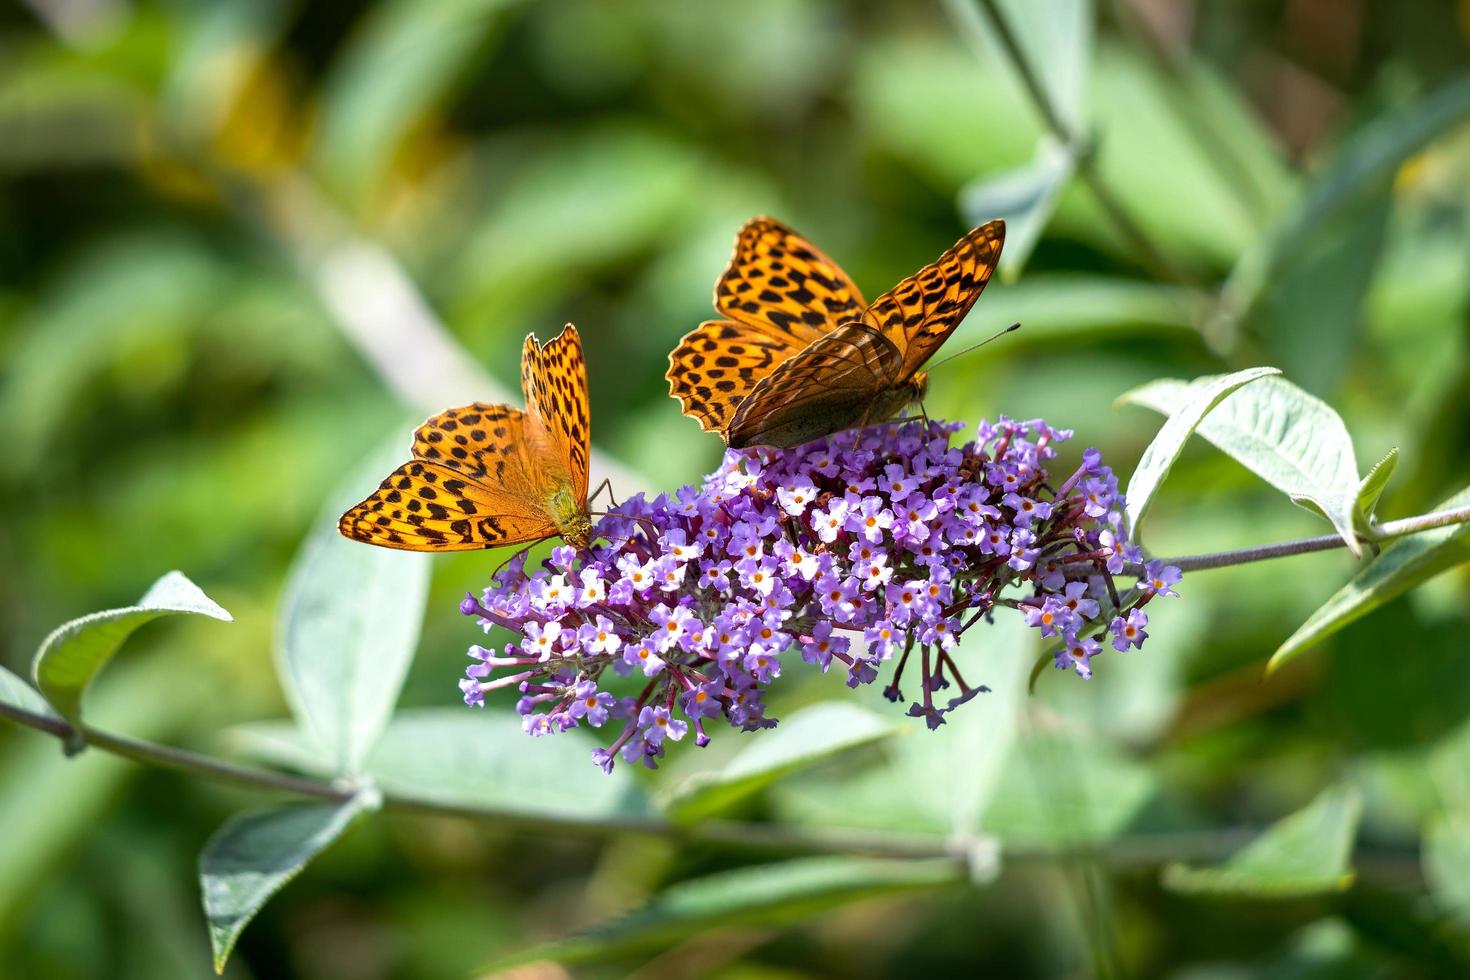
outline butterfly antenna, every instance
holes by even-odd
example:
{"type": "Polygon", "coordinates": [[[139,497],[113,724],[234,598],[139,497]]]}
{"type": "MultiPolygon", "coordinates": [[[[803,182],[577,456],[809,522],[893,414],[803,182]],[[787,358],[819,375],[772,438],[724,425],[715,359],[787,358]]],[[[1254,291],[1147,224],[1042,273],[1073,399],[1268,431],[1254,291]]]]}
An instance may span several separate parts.
{"type": "Polygon", "coordinates": [[[982,341],[955,353],[927,369],[931,372],[956,358],[980,348],[1021,327],[1021,322],[1016,322],[982,341]]]}

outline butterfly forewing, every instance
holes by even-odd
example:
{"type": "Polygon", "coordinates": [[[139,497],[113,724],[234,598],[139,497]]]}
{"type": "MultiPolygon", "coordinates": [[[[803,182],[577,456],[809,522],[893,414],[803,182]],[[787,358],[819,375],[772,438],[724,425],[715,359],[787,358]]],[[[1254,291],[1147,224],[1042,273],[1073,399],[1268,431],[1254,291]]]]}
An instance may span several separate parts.
{"type": "Polygon", "coordinates": [[[1004,240],[1004,222],[995,220],[971,231],[934,262],[904,280],[873,302],[863,319],[885,336],[904,356],[901,377],[906,379],[919,369],[961,323],[981,294],[997,263],[1004,240]]]}
{"type": "Polygon", "coordinates": [[[809,241],[781,223],[765,216],[746,222],[737,237],[733,258],[715,288],[715,309],[723,316],[782,338],[788,338],[800,349],[859,313],[865,305],[860,293],[841,268],[809,241]]]}
{"type": "Polygon", "coordinates": [[[524,412],[505,405],[476,403],[435,414],[415,431],[412,452],[414,459],[395,470],[371,496],[341,516],[338,530],[350,538],[386,547],[422,551],[456,551],[525,543],[560,534],[582,547],[592,532],[586,511],[590,425],[584,363],[578,334],[571,325],[544,347],[528,337],[523,354],[523,387],[528,409],[524,412]]]}
{"type": "Polygon", "coordinates": [[[523,446],[534,468],[569,482],[575,497],[584,509],[588,483],[590,435],[590,408],[584,359],[579,334],[573,325],[567,324],[559,335],[541,346],[529,335],[523,345],[522,384],[528,414],[550,439],[529,439],[523,446]]]}

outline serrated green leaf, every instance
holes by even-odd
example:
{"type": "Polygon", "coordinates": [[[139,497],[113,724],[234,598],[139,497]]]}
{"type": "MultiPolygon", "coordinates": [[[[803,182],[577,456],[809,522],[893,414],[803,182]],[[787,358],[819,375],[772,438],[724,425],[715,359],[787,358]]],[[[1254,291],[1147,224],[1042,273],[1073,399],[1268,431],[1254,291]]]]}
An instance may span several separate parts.
{"type": "Polygon", "coordinates": [[[1251,896],[1265,898],[1287,898],[1345,890],[1353,880],[1350,858],[1361,809],[1360,795],[1352,787],[1334,786],[1323,792],[1307,807],[1279,821],[1218,867],[1192,867],[1175,863],[1165,868],[1162,878],[1165,887],[1181,893],[1251,896]]]}
{"type": "Polygon", "coordinates": [[[1398,447],[1394,447],[1388,451],[1361,481],[1356,500],[1356,516],[1359,520],[1359,531],[1367,532],[1375,508],[1395,468],[1399,453],[1398,447]]]}
{"type": "Polygon", "coordinates": [[[298,555],[287,580],[277,632],[277,666],[286,698],[298,723],[340,774],[359,771],[390,717],[417,644],[429,587],[430,555],[372,547],[343,537],[336,529],[336,515],[367,492],[402,457],[401,436],[374,452],[335,495],[298,555]]]}
{"type": "Polygon", "coordinates": [[[589,756],[598,743],[578,730],[561,734],[554,738],[527,739],[517,715],[452,708],[400,712],[392,721],[365,768],[383,792],[425,800],[444,806],[489,809],[540,823],[582,824],[649,818],[652,810],[630,767],[620,766],[605,776],[589,756]]]}
{"type": "MultiPolygon", "coordinates": [[[[1267,376],[1280,373],[1277,368],[1257,367],[1214,378],[1200,380],[1175,390],[1178,399],[1150,406],[1166,413],[1169,417],[1142,455],[1126,489],[1128,529],[1135,542],[1141,538],[1141,525],[1154,496],[1189,438],[1210,412],[1228,396],[1244,386],[1267,376]]],[[[1129,401],[1137,392],[1129,392],[1119,400],[1129,401]]]]}
{"type": "Polygon", "coordinates": [[[721,770],[698,772],[672,790],[664,806],[671,816],[682,821],[698,820],[727,808],[778,779],[842,753],[886,738],[898,732],[896,724],[858,706],[839,702],[827,702],[808,707],[783,718],[779,727],[743,749],[721,770]]]}
{"type": "MultiPolygon", "coordinates": [[[[1470,524],[1462,523],[1433,529],[1398,539],[1389,545],[1320,607],[1274,653],[1267,665],[1268,674],[1333,633],[1420,584],[1451,568],[1470,561],[1470,524]]],[[[1442,502],[1435,510],[1450,510],[1470,505],[1470,486],[1442,502]]]]}
{"type": "MultiPolygon", "coordinates": [[[[1280,377],[1268,377],[1227,396],[1199,425],[1196,432],[1306,509],[1327,517],[1354,555],[1361,557],[1361,548],[1355,532],[1354,515],[1359,485],[1351,438],[1341,418],[1330,406],[1280,377]]],[[[1166,414],[1196,391],[1217,379],[1206,376],[1189,383],[1172,379],[1153,382],[1122,395],[1118,402],[1141,405],[1166,414]]]]}
{"type": "Polygon", "coordinates": [[[363,810],[377,808],[371,794],[360,794],[343,803],[286,807],[241,814],[230,819],[207,842],[199,858],[202,898],[217,972],[221,972],[241,933],[266,902],[302,870],[309,861],[334,842],[363,810]]]}
{"type": "Polygon", "coordinates": [[[157,580],[137,605],[98,612],[66,623],[56,629],[43,642],[33,663],[33,675],[37,688],[58,714],[74,724],[80,721],[82,695],[91,681],[126,639],[143,624],[164,615],[187,613],[203,615],[226,622],[233,622],[231,615],[207,596],[181,572],[172,571],[157,580]]]}
{"type": "Polygon", "coordinates": [[[481,972],[487,973],[538,960],[551,960],[566,966],[623,958],[673,945],[688,937],[709,929],[790,924],[832,908],[875,897],[936,888],[962,881],[965,873],[957,862],[944,860],[900,861],[838,857],[797,860],[722,873],[677,884],[656,897],[649,905],[620,919],[595,927],[565,940],[533,948],[490,963],[481,972]]]}
{"type": "Polygon", "coordinates": [[[0,667],[0,704],[5,704],[31,714],[53,719],[61,718],[38,692],[21,678],[3,667],[0,667]]]}
{"type": "Polygon", "coordinates": [[[1430,893],[1436,904],[1445,912],[1463,922],[1470,923],[1470,814],[1456,813],[1439,815],[1425,828],[1422,851],[1422,862],[1430,893]]]}

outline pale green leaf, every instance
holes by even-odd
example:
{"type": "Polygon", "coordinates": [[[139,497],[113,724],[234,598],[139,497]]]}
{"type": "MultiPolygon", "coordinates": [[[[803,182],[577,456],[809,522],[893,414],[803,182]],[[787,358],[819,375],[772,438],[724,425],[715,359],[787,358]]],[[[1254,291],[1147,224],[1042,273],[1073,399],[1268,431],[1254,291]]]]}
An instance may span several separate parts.
{"type": "Polygon", "coordinates": [[[417,644],[428,592],[431,555],[377,548],[345,538],[336,529],[336,514],[368,493],[403,456],[402,436],[396,436],[368,457],[356,473],[335,494],[296,559],[287,581],[276,643],[278,673],[293,714],[319,750],[327,756],[336,773],[358,772],[388,721],[417,644]]]}
{"type": "Polygon", "coordinates": [[[506,821],[518,819],[542,828],[552,823],[578,825],[650,818],[651,808],[631,766],[621,765],[606,776],[590,758],[600,741],[575,730],[549,738],[527,739],[517,715],[452,707],[401,712],[392,720],[365,769],[385,794],[409,796],[453,809],[458,807],[503,813],[506,821]]]}
{"type": "Polygon", "coordinates": [[[1162,880],[1166,888],[1179,892],[1276,898],[1286,898],[1346,890],[1353,880],[1350,857],[1361,810],[1360,795],[1351,787],[1335,786],[1323,792],[1305,808],[1272,825],[1264,833],[1218,867],[1192,867],[1175,863],[1165,868],[1162,880]]]}
{"type": "Polygon", "coordinates": [[[869,898],[937,888],[963,881],[963,868],[957,862],[941,860],[901,861],[823,856],[741,869],[684,882],[668,888],[642,909],[559,942],[532,948],[488,964],[481,972],[494,972],[530,962],[549,960],[569,966],[619,959],[668,947],[710,929],[793,925],[823,911],[869,898]]]}
{"type": "MultiPolygon", "coordinates": [[[[1136,542],[1141,536],[1141,525],[1155,495],[1189,438],[1210,412],[1228,396],[1249,383],[1280,372],[1273,367],[1259,367],[1196,382],[1176,390],[1177,398],[1151,406],[1168,414],[1168,419],[1145,450],[1129,482],[1126,493],[1127,509],[1127,525],[1131,536],[1136,542]]],[[[1123,395],[1123,400],[1130,400],[1135,393],[1123,395]]]]}
{"type": "MultiPolygon", "coordinates": [[[[1195,431],[1300,505],[1328,518],[1355,557],[1362,553],[1355,531],[1354,516],[1359,486],[1352,441],[1340,416],[1330,406],[1280,377],[1269,377],[1231,394],[1203,420],[1195,431]]],[[[1153,382],[1120,396],[1119,402],[1142,405],[1165,414],[1217,379],[1206,376],[1189,383],[1172,379],[1153,382]]]]}
{"type": "Polygon", "coordinates": [[[0,703],[26,712],[30,714],[52,719],[56,719],[60,717],[39,693],[21,678],[0,666],[0,703]]]}
{"type": "Polygon", "coordinates": [[[1455,813],[1440,816],[1430,822],[1424,833],[1422,856],[1424,871],[1431,895],[1438,906],[1461,922],[1470,923],[1470,815],[1455,813]]]}
{"type": "Polygon", "coordinates": [[[885,739],[898,731],[896,724],[854,704],[827,701],[784,716],[778,728],[752,741],[721,769],[696,773],[671,791],[664,808],[680,821],[697,820],[727,808],[782,777],[848,751],[885,739]]]}
{"type": "MultiPolygon", "coordinates": [[[[1305,623],[1273,654],[1267,666],[1268,674],[1342,628],[1418,585],[1453,567],[1470,561],[1470,523],[1460,523],[1433,529],[1398,539],[1389,545],[1311,615],[1305,623]]],[[[1435,510],[1448,510],[1470,506],[1470,486],[1441,503],[1435,510]]]]}
{"type": "Polygon", "coordinates": [[[173,571],[158,579],[136,605],[98,612],[66,623],[54,630],[43,642],[34,660],[33,675],[37,689],[61,716],[74,723],[80,722],[82,695],[91,681],[126,639],[143,624],[164,615],[187,613],[203,615],[226,622],[232,622],[230,614],[210,599],[182,573],[173,571]]]}
{"type": "Polygon", "coordinates": [[[235,816],[208,840],[200,857],[202,897],[217,972],[221,972],[243,929],[273,895],[299,874],[307,863],[334,842],[363,810],[376,808],[376,800],[369,794],[358,794],[344,803],[295,806],[253,812],[235,816]]]}

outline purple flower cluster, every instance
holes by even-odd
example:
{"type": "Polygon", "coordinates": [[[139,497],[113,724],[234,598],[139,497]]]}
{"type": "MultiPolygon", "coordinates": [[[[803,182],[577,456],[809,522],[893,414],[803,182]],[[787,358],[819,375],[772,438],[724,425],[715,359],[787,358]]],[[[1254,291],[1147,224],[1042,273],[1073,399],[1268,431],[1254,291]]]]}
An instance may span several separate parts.
{"type": "Polygon", "coordinates": [[[708,742],[707,723],[717,718],[745,731],[775,726],[765,710],[765,695],[790,651],[824,672],[838,664],[851,686],[873,682],[887,661],[897,662],[884,694],[897,703],[905,672],[919,671],[918,692],[907,712],[936,728],[947,713],[988,688],[967,683],[953,658],[960,636],[999,607],[1009,607],[1057,645],[1056,664],[1086,677],[1105,641],[1120,652],[1143,645],[1148,619],[1142,607],[1156,595],[1173,595],[1180,571],[1149,562],[1139,583],[1120,596],[1114,578],[1143,556],[1126,541],[1118,483],[1095,449],[1086,451],[1077,470],[1053,487],[1045,464],[1071,432],[1003,418],[963,446],[950,445],[959,424],[908,421],[845,432],[790,450],[732,451],[701,487],[686,486],[672,496],[629,498],[601,521],[590,553],[557,547],[541,569],[526,573],[524,551],[510,562],[480,598],[466,597],[460,611],[520,634],[499,653],[476,645],[462,687],[467,704],[482,705],[487,691],[515,686],[527,733],[539,735],[619,720],[621,731],[594,759],[610,772],[617,756],[654,767],[669,741],[708,742]],[[646,678],[638,694],[618,697],[604,688],[608,673],[646,678]],[[940,703],[936,695],[952,686],[959,692],[940,703]]]}

